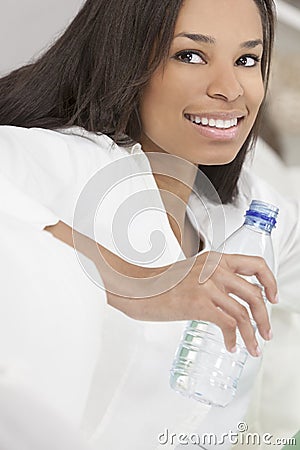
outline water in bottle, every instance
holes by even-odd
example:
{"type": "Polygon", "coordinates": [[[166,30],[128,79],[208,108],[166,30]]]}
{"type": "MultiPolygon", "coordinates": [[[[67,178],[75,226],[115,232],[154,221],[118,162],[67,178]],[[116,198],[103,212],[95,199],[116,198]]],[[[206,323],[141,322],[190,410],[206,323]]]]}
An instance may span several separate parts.
{"type": "MultiPolygon", "coordinates": [[[[237,351],[232,353],[226,350],[221,329],[212,323],[201,321],[189,321],[184,332],[171,369],[170,384],[173,389],[187,397],[191,397],[205,403],[218,406],[226,406],[232,399],[235,394],[240,376],[248,356],[248,352],[240,335],[237,330],[237,351]]],[[[272,230],[275,226],[278,212],[278,208],[262,201],[253,200],[248,211],[246,212],[244,224],[229,237],[221,247],[224,253],[232,253],[259,256],[263,257],[272,271],[274,270],[274,259],[271,235],[272,230]]],[[[252,318],[248,304],[241,299],[237,299],[246,307],[252,320],[252,324],[256,330],[255,324],[252,318]]],[[[245,278],[253,283],[259,284],[255,276],[245,278]]]]}

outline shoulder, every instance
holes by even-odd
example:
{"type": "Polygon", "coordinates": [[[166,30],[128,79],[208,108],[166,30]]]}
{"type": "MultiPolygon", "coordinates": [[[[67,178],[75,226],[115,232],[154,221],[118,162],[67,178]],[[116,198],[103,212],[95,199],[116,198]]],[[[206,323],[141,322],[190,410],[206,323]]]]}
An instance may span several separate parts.
{"type": "Polygon", "coordinates": [[[52,171],[58,176],[68,177],[68,174],[73,174],[82,171],[100,168],[105,165],[122,157],[141,152],[140,144],[136,144],[128,148],[118,146],[111,138],[104,134],[89,132],[79,127],[74,127],[65,129],[53,130],[38,128],[28,128],[9,126],[0,126],[0,149],[1,171],[7,170],[12,172],[22,168],[29,169],[41,170],[48,173],[52,171]]]}
{"type": "MultiPolygon", "coordinates": [[[[284,194],[278,190],[267,181],[260,176],[254,173],[251,168],[244,168],[241,173],[238,186],[239,188],[239,198],[244,202],[248,202],[254,199],[261,200],[273,204],[279,208],[279,210],[283,213],[288,209],[294,209],[295,212],[298,211],[298,202],[291,196],[285,193],[284,194]]],[[[288,184],[288,178],[285,183],[288,184]]]]}
{"type": "MultiPolygon", "coordinates": [[[[127,155],[131,151],[116,145],[108,136],[88,132],[78,127],[61,130],[52,130],[37,128],[27,128],[8,126],[0,126],[0,173],[18,188],[35,200],[59,213],[65,211],[73,205],[81,189],[96,171],[117,159],[127,155]]],[[[67,216],[71,215],[71,209],[67,216]]]]}
{"type": "Polygon", "coordinates": [[[79,163],[84,166],[106,163],[124,154],[124,149],[118,146],[106,135],[99,135],[95,133],[90,133],[78,127],[61,130],[51,130],[39,128],[28,128],[9,126],[0,126],[0,152],[1,162],[5,163],[18,164],[20,159],[24,162],[34,161],[42,167],[50,167],[55,161],[56,171],[62,170],[66,173],[70,167],[73,168],[79,163]]]}
{"type": "MultiPolygon", "coordinates": [[[[279,259],[281,260],[286,257],[294,247],[296,243],[300,241],[300,231],[299,227],[300,219],[300,203],[297,199],[279,192],[276,189],[263,179],[255,174],[251,168],[244,168],[241,174],[239,185],[240,198],[245,205],[250,203],[252,199],[258,199],[278,207],[279,209],[278,219],[276,228],[272,234],[275,249],[277,249],[279,259]]],[[[288,180],[285,181],[288,185],[288,180]]]]}

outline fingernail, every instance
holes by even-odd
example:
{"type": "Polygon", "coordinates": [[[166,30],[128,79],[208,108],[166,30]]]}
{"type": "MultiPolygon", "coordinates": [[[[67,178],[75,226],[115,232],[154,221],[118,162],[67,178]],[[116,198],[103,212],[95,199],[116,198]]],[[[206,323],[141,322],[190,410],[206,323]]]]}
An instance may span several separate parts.
{"type": "Polygon", "coordinates": [[[271,328],[268,333],[268,340],[271,340],[273,338],[273,334],[271,328]]]}
{"type": "Polygon", "coordinates": [[[275,303],[279,303],[279,297],[278,293],[277,293],[274,299],[275,303]]]}
{"type": "Polygon", "coordinates": [[[257,346],[255,350],[256,357],[257,355],[258,357],[261,356],[261,351],[258,345],[257,346]]]}
{"type": "Polygon", "coordinates": [[[231,354],[232,353],[235,353],[237,349],[236,345],[230,349],[231,354]]]}

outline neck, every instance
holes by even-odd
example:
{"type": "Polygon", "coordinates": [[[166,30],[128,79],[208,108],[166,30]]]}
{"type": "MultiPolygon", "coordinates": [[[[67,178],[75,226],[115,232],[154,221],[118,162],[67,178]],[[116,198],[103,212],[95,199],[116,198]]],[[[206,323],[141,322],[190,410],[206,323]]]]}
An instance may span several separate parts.
{"type": "Polygon", "coordinates": [[[192,163],[174,155],[169,154],[155,145],[146,138],[142,143],[143,149],[147,154],[152,170],[155,179],[161,195],[168,217],[172,230],[181,246],[183,241],[187,204],[194,184],[197,171],[197,166],[192,163]]]}

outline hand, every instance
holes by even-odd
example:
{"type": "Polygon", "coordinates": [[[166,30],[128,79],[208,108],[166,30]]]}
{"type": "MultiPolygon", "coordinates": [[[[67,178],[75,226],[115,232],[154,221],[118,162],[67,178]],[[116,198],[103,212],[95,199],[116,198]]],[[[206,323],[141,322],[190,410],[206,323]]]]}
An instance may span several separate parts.
{"type": "MultiPolygon", "coordinates": [[[[140,320],[168,321],[173,320],[202,320],[214,323],[221,328],[227,350],[234,351],[236,343],[236,328],[238,328],[248,350],[252,356],[259,356],[260,352],[247,309],[228,294],[234,294],[246,302],[249,306],[254,320],[262,337],[268,341],[271,337],[271,329],[268,315],[261,288],[247,281],[239,275],[250,276],[254,275],[264,288],[267,299],[272,303],[277,303],[276,297],[277,289],[275,278],[263,258],[251,256],[224,254],[223,255],[211,252],[198,255],[189,273],[178,284],[168,291],[152,297],[141,299],[124,298],[108,293],[108,303],[131,317],[140,320]],[[199,284],[199,275],[207,264],[208,255],[210,255],[210,265],[215,265],[215,270],[206,268],[211,274],[207,280],[199,284]]],[[[159,284],[162,274],[162,269],[144,269],[144,276],[151,275],[152,283],[159,284]]],[[[173,277],[185,271],[188,259],[174,264],[171,271],[173,277]]],[[[141,276],[141,268],[131,268],[131,276],[141,276]],[[133,273],[139,271],[138,275],[133,273]]]]}

